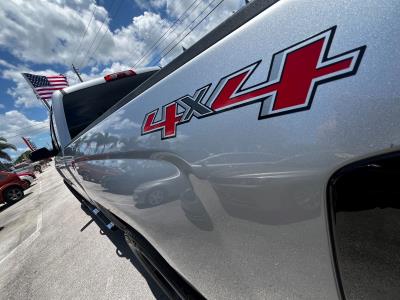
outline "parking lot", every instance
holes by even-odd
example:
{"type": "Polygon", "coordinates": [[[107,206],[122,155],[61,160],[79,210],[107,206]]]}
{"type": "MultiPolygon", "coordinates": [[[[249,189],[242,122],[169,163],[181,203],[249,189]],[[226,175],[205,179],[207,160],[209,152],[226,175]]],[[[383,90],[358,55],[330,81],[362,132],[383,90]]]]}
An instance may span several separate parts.
{"type": "Polygon", "coordinates": [[[0,299],[156,299],[164,299],[163,295],[140,266],[126,244],[120,231],[109,231],[86,211],[82,209],[80,203],[67,188],[53,165],[38,176],[35,182],[25,193],[25,198],[11,206],[0,205],[0,299]]]}

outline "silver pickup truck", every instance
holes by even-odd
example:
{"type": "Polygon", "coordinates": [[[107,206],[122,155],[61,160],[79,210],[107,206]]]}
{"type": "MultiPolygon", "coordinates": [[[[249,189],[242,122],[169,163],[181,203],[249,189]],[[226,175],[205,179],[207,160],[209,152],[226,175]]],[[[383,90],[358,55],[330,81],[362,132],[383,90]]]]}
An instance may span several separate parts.
{"type": "Polygon", "coordinates": [[[147,69],[109,77],[96,83],[83,83],[54,94],[51,127],[54,150],[41,149],[31,155],[34,160],[56,155],[57,168],[73,188],[126,233],[127,241],[143,264],[171,298],[248,299],[397,299],[400,293],[400,191],[398,182],[400,174],[400,43],[399,1],[299,1],[283,0],[279,1],[253,1],[161,70],[147,69]],[[101,95],[102,101],[92,100],[91,94],[101,95]]]}

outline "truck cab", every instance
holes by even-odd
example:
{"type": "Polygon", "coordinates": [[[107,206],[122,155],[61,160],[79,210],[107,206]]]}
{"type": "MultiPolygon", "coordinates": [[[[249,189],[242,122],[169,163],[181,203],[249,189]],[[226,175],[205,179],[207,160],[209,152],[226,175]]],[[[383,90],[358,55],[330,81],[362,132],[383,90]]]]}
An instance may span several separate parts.
{"type": "Polygon", "coordinates": [[[54,93],[52,99],[52,119],[55,136],[62,149],[72,140],[75,138],[91,125],[103,114],[117,104],[119,100],[132,91],[161,68],[157,67],[150,67],[134,70],[128,70],[111,74],[74,85],[54,93]]]}
{"type": "Polygon", "coordinates": [[[86,81],[55,92],[52,97],[52,106],[50,116],[50,129],[53,147],[52,151],[43,148],[33,154],[33,160],[40,159],[47,156],[55,156],[55,162],[57,170],[64,179],[81,194],[86,195],[83,189],[79,184],[74,171],[75,166],[72,156],[65,152],[66,146],[73,140],[74,140],[96,122],[106,111],[115,109],[119,101],[126,95],[132,91],[145,81],[160,69],[159,67],[148,67],[139,69],[122,71],[86,81]],[[40,155],[35,159],[35,153],[40,155]]]}

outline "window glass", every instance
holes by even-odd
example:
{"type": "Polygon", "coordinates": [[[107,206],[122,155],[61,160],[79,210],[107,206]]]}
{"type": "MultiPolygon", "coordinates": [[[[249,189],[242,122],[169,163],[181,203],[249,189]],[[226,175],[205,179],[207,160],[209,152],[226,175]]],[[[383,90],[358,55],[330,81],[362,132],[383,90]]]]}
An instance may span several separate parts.
{"type": "Polygon", "coordinates": [[[65,115],[71,138],[72,139],[80,133],[94,121],[126,95],[137,87],[156,71],[151,71],[134,76],[120,79],[108,82],[84,89],[68,94],[63,97],[63,103],[65,115]]]}

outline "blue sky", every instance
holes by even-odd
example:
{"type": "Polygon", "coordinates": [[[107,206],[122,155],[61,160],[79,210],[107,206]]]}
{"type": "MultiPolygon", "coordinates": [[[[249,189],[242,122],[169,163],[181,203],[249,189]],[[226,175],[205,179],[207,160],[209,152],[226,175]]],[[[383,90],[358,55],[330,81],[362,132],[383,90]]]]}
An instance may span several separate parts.
{"type": "Polygon", "coordinates": [[[77,83],[77,79],[71,70],[71,62],[80,68],[84,80],[131,68],[142,58],[139,67],[154,64],[164,65],[182,52],[182,46],[188,48],[200,38],[244,5],[244,0],[176,0],[63,0],[33,1],[12,0],[0,2],[0,134],[18,147],[18,151],[8,151],[14,159],[27,148],[21,141],[21,135],[29,137],[39,146],[46,146],[50,144],[48,129],[48,115],[20,74],[22,72],[46,75],[62,73],[66,75],[71,85],[77,83]],[[167,55],[168,50],[214,7],[218,5],[217,9],[167,55]],[[165,35],[149,55],[143,57],[163,34],[165,35]],[[176,20],[180,20],[172,27],[176,20]]]}

